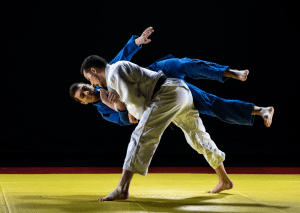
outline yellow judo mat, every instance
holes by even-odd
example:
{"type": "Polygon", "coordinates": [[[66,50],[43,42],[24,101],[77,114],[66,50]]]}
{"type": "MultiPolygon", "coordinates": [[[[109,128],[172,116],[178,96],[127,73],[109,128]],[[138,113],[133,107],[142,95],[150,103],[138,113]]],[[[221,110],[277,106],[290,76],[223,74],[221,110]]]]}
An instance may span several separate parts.
{"type": "Polygon", "coordinates": [[[154,174],[149,174],[145,177],[138,175],[134,175],[130,189],[130,196],[128,200],[122,201],[98,202],[97,199],[106,195],[116,188],[122,174],[6,174],[0,175],[0,213],[24,213],[85,212],[136,212],[140,213],[147,212],[172,212],[176,213],[191,212],[246,212],[250,213],[259,212],[266,212],[270,213],[277,212],[300,212],[300,175],[274,175],[264,174],[260,175],[246,174],[235,174],[229,175],[234,184],[234,189],[215,194],[206,194],[205,191],[214,188],[218,181],[216,174],[165,174],[158,173],[154,174]]]}

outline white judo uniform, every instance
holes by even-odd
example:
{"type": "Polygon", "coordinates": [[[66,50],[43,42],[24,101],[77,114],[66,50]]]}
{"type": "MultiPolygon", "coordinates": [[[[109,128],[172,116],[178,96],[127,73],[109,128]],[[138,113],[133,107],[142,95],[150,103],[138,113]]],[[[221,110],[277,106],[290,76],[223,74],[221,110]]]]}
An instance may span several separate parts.
{"type": "Polygon", "coordinates": [[[164,75],[161,71],[156,72],[140,67],[132,62],[124,61],[119,61],[112,65],[107,64],[105,71],[107,86],[118,93],[121,101],[125,103],[128,111],[131,115],[140,120],[131,137],[123,167],[124,170],[128,170],[146,176],[152,158],[160,141],[162,134],[171,122],[182,129],[186,139],[190,146],[200,154],[202,154],[213,169],[216,169],[225,159],[225,153],[219,150],[214,142],[206,131],[198,112],[194,107],[192,95],[188,87],[182,80],[174,78],[167,78],[155,95],[153,92],[156,84],[159,78],[164,75]]]}

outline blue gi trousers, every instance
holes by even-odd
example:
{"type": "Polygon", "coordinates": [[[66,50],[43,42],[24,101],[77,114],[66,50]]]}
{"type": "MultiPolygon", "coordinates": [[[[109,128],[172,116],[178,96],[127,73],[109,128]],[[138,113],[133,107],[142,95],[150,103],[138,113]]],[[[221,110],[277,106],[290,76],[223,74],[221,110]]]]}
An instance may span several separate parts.
{"type": "MultiPolygon", "coordinates": [[[[206,114],[211,116],[216,117],[223,121],[231,124],[248,125],[252,126],[254,122],[254,118],[255,116],[251,114],[254,104],[252,103],[236,100],[223,99],[212,94],[207,93],[193,85],[185,82],[188,86],[193,96],[194,104],[200,114],[206,114]]],[[[183,58],[175,58],[171,54],[154,63],[147,68],[154,71],[162,70],[169,78],[178,78],[183,80],[187,76],[194,79],[201,79],[216,80],[223,83],[229,78],[224,78],[223,74],[229,67],[210,62],[205,61],[197,59],[183,58]]]]}

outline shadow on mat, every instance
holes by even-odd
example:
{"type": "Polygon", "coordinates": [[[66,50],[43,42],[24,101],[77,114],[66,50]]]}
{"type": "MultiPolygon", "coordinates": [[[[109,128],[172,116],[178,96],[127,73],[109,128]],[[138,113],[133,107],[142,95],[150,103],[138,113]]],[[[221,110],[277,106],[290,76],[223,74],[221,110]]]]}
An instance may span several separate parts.
{"type": "MultiPolygon", "coordinates": [[[[148,211],[155,212],[175,212],[173,213],[180,212],[189,212],[193,213],[200,212],[210,212],[207,207],[211,206],[222,209],[222,207],[235,207],[238,208],[232,212],[241,212],[239,211],[245,212],[246,209],[240,209],[243,208],[249,208],[249,212],[253,212],[253,208],[267,208],[286,209],[290,207],[268,205],[257,203],[253,203],[223,202],[210,202],[211,200],[215,200],[223,198],[234,194],[222,193],[214,195],[206,196],[193,197],[181,199],[165,199],[147,198],[143,198],[133,197],[126,202],[131,201],[137,203],[142,206],[148,211]],[[194,211],[188,208],[190,207],[198,209],[194,211]],[[179,209],[183,207],[183,210],[179,209]]],[[[218,211],[217,209],[213,211],[218,211]]]]}
{"type": "Polygon", "coordinates": [[[21,196],[17,198],[20,201],[14,205],[24,211],[27,209],[35,210],[40,209],[48,210],[52,212],[121,212],[119,211],[128,212],[144,212],[142,211],[151,212],[164,212],[177,213],[188,212],[192,213],[201,212],[211,212],[210,207],[215,207],[214,212],[218,212],[218,207],[221,213],[224,207],[237,207],[231,211],[234,212],[253,212],[253,208],[266,208],[285,209],[290,207],[276,206],[257,203],[221,202],[211,202],[211,201],[224,198],[234,194],[222,193],[219,194],[206,196],[194,197],[179,199],[144,198],[131,196],[128,200],[120,201],[116,201],[98,202],[98,198],[106,196],[86,195],[58,196],[21,196]]]}

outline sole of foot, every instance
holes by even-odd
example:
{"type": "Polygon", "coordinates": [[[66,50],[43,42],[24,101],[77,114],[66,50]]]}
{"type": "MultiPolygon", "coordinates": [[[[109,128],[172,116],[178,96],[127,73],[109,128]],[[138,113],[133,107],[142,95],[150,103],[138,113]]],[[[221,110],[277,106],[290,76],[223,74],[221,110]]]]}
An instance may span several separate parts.
{"type": "Polygon", "coordinates": [[[241,81],[246,81],[249,74],[249,70],[241,70],[237,72],[237,79],[241,81]]]}
{"type": "Polygon", "coordinates": [[[264,123],[266,127],[270,127],[271,126],[274,113],[274,107],[266,107],[268,108],[264,108],[261,113],[262,118],[264,119],[264,123]]]}

